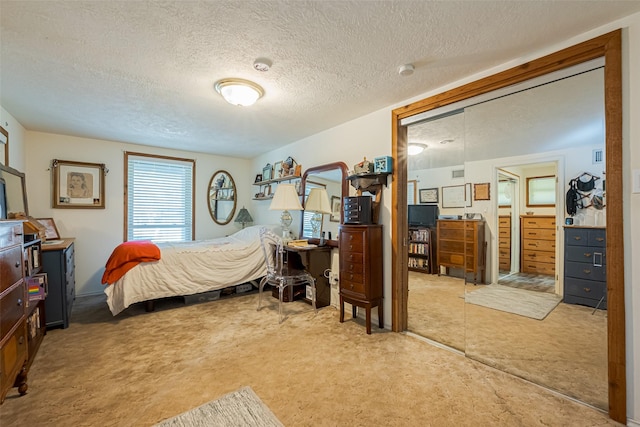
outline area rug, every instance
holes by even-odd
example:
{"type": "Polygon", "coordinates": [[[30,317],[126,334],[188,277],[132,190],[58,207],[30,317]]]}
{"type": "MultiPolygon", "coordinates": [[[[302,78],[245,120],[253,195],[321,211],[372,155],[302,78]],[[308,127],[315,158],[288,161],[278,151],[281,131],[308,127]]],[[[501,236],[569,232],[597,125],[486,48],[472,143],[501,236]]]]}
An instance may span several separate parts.
{"type": "Polygon", "coordinates": [[[539,320],[543,320],[558,304],[561,300],[560,296],[553,294],[525,290],[493,284],[485,286],[466,294],[465,299],[466,302],[539,320]]]}
{"type": "Polygon", "coordinates": [[[179,427],[232,426],[283,427],[283,425],[260,399],[248,385],[236,391],[225,395],[216,400],[210,402],[157,424],[156,427],[179,427]]]}

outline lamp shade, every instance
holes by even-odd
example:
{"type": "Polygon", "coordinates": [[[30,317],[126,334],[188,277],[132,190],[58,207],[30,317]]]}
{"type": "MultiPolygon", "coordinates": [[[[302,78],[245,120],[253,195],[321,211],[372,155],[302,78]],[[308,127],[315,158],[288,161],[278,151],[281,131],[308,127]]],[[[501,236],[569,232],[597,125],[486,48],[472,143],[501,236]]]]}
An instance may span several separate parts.
{"type": "Polygon", "coordinates": [[[245,207],[242,207],[236,217],[235,222],[244,224],[247,223],[253,222],[253,219],[248,211],[245,207]]]}
{"type": "Polygon", "coordinates": [[[271,210],[303,210],[295,185],[291,184],[279,184],[277,188],[269,208],[271,210]]]}
{"type": "Polygon", "coordinates": [[[322,188],[312,188],[305,204],[305,210],[315,212],[328,214],[332,212],[328,196],[326,189],[322,188]]]}

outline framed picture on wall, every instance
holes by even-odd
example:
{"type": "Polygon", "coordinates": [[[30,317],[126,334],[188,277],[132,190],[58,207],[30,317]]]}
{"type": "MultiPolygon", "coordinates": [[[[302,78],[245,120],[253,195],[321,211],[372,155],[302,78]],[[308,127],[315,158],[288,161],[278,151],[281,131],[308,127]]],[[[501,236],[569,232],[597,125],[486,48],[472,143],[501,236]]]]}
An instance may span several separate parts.
{"type": "Polygon", "coordinates": [[[337,196],[332,196],[331,199],[331,208],[330,221],[333,222],[340,222],[341,212],[342,207],[341,204],[341,198],[337,196]]]}
{"type": "Polygon", "coordinates": [[[53,208],[94,208],[105,209],[105,189],[104,178],[106,174],[106,168],[105,164],[70,161],[53,159],[51,168],[53,176],[53,208]]]}
{"type": "Polygon", "coordinates": [[[490,200],[490,183],[481,183],[477,184],[474,184],[473,188],[474,190],[474,195],[473,200],[480,201],[486,200],[490,200]]]}
{"type": "Polygon", "coordinates": [[[422,189],[419,190],[419,202],[422,203],[438,203],[439,199],[439,190],[436,186],[436,188],[432,188],[422,189]]]}

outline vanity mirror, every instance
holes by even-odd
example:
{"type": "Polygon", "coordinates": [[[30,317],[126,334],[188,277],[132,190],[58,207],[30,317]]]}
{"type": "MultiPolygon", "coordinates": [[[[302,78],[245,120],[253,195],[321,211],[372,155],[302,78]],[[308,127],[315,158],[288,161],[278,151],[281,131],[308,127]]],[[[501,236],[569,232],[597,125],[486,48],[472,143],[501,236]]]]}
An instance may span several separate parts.
{"type": "Polygon", "coordinates": [[[235,214],[236,206],[236,188],[234,180],[227,171],[221,170],[214,173],[209,183],[208,190],[208,204],[209,212],[212,218],[217,224],[224,225],[229,223],[235,214]]]}
{"type": "Polygon", "coordinates": [[[322,214],[322,221],[320,227],[314,227],[312,220],[315,214],[314,212],[304,211],[301,223],[300,236],[312,243],[318,243],[320,235],[314,235],[314,228],[318,228],[319,233],[325,232],[325,241],[327,245],[337,247],[338,243],[337,236],[339,223],[342,223],[342,213],[341,204],[336,202],[336,197],[340,201],[345,197],[349,195],[349,182],[346,180],[348,169],[345,163],[341,162],[336,162],[318,166],[307,169],[303,175],[301,183],[301,194],[303,194],[303,207],[306,208],[307,200],[312,188],[316,188],[325,189],[332,206],[332,214],[322,214]],[[340,218],[340,221],[334,221],[340,218]]]}
{"type": "MultiPolygon", "coordinates": [[[[586,132],[600,132],[604,135],[606,156],[605,163],[599,167],[607,172],[606,258],[615,261],[617,267],[606,270],[607,293],[607,312],[600,320],[604,334],[592,328],[584,334],[593,334],[592,345],[578,349],[577,353],[599,353],[598,373],[587,372],[579,377],[594,376],[593,394],[583,393],[585,387],[573,381],[577,376],[554,375],[553,383],[538,373],[546,368],[561,369],[560,361],[543,352],[529,353],[528,364],[509,364],[514,356],[519,357],[510,346],[513,336],[495,323],[493,317],[500,310],[489,310],[468,300],[469,296],[490,285],[466,283],[464,315],[464,352],[468,356],[597,406],[608,408],[611,419],[626,423],[624,303],[621,154],[622,150],[621,129],[620,32],[616,31],[526,64],[395,110],[393,114],[393,148],[398,160],[397,179],[393,181],[393,194],[392,239],[394,248],[392,262],[393,330],[405,331],[411,312],[407,313],[410,286],[406,267],[408,255],[403,242],[408,234],[406,188],[408,176],[406,148],[409,140],[409,123],[404,121],[443,106],[451,106],[451,111],[466,107],[454,103],[526,82],[531,79],[604,57],[601,83],[595,86],[602,100],[599,108],[607,113],[590,121],[592,125],[579,129],[586,132]],[[484,341],[489,336],[493,341],[484,341]]],[[[498,251],[499,212],[497,196],[493,190],[498,187],[498,169],[502,168],[512,174],[521,175],[517,168],[537,162],[553,162],[560,181],[558,203],[566,190],[564,176],[570,174],[561,160],[553,160],[553,155],[540,155],[524,163],[519,157],[525,154],[512,151],[531,144],[542,150],[551,139],[586,141],[585,134],[558,129],[552,134],[545,133],[556,128],[538,122],[533,115],[526,128],[521,127],[523,143],[511,143],[504,148],[477,144],[492,133],[479,124],[490,123],[491,130],[502,131],[514,115],[522,113],[520,108],[510,108],[494,121],[486,111],[476,110],[477,116],[465,117],[464,184],[491,182],[489,201],[473,201],[473,205],[462,212],[483,212],[487,222],[485,227],[489,258],[485,279],[487,283],[496,283],[499,276],[498,251]],[[479,152],[501,150],[484,170],[476,164],[479,152]],[[539,124],[543,132],[536,135],[532,127],[539,124]],[[487,172],[492,176],[480,178],[478,172],[487,172]]],[[[532,345],[535,336],[544,337],[548,343],[561,338],[567,323],[554,320],[554,311],[545,318],[549,326],[546,330],[520,329],[516,336],[532,338],[532,345]]],[[[544,213],[557,221],[565,216],[561,209],[556,207],[544,213]]],[[[571,122],[575,119],[573,111],[565,109],[560,118],[571,122]]],[[[556,248],[556,266],[562,270],[562,248],[556,248]]],[[[550,109],[552,101],[548,98],[538,103],[540,108],[550,109]]],[[[520,218],[512,215],[513,229],[519,230],[520,218]]],[[[560,296],[564,290],[555,283],[553,292],[560,296]]],[[[552,226],[562,236],[562,223],[552,226]]],[[[590,144],[581,151],[591,153],[590,144]]],[[[582,370],[574,365],[565,368],[582,370]]],[[[523,323],[536,324],[528,319],[523,323]]],[[[564,241],[560,238],[556,247],[564,241]]]]}
{"type": "Polygon", "coordinates": [[[19,217],[24,217],[29,215],[28,211],[25,180],[25,174],[7,166],[0,164],[0,219],[14,218],[19,217]]]}

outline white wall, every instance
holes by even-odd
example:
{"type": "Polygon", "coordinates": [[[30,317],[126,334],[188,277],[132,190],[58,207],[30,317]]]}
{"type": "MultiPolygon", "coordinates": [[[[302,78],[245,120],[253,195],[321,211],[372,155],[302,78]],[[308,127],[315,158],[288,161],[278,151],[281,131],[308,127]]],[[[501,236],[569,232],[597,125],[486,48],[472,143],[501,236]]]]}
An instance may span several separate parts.
{"type": "Polygon", "coordinates": [[[25,168],[24,139],[25,129],[13,116],[0,106],[0,123],[5,130],[9,133],[9,166],[19,171],[23,172],[25,168]]]}
{"type": "Polygon", "coordinates": [[[61,235],[65,237],[75,237],[76,275],[76,295],[99,294],[105,287],[100,283],[105,264],[114,247],[123,241],[124,225],[124,196],[123,192],[124,168],[124,152],[129,151],[192,159],[196,159],[195,214],[195,238],[200,239],[224,236],[237,231],[240,227],[232,222],[224,227],[214,223],[208,211],[207,198],[207,187],[213,174],[220,169],[228,171],[236,182],[238,199],[237,210],[244,205],[249,206],[251,195],[247,190],[253,182],[249,160],[174,150],[169,150],[115,142],[27,131],[25,144],[27,189],[30,215],[37,218],[44,217],[53,218],[61,235]],[[104,209],[53,209],[50,163],[54,159],[105,164],[109,170],[105,180],[106,199],[104,209]]]}

